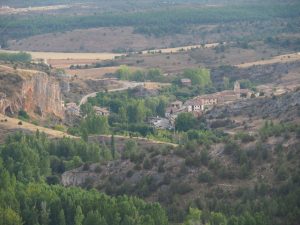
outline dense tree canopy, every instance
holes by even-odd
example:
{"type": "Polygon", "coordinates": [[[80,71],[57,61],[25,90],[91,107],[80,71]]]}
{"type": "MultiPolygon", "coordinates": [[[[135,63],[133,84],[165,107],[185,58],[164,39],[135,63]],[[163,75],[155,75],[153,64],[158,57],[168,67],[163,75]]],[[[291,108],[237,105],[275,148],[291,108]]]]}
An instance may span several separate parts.
{"type": "Polygon", "coordinates": [[[206,69],[202,68],[198,68],[200,69],[186,69],[184,73],[184,77],[191,79],[193,85],[199,85],[202,89],[206,87],[208,87],[212,85],[212,82],[210,76],[210,71],[206,69]]]}
{"type": "Polygon", "coordinates": [[[59,165],[64,160],[72,159],[73,156],[80,157],[84,161],[92,161],[96,162],[100,160],[100,150],[98,146],[86,144],[85,142],[68,139],[64,139],[56,141],[49,141],[44,134],[37,133],[35,136],[24,135],[20,133],[9,137],[4,145],[0,145],[0,224],[7,225],[19,225],[23,224],[28,225],[36,224],[45,225],[99,225],[111,224],[115,225],[136,224],[167,225],[168,221],[164,211],[157,203],[151,204],[147,203],[137,198],[130,198],[125,196],[119,197],[110,197],[94,190],[90,191],[86,191],[79,188],[66,188],[59,185],[49,185],[45,183],[46,178],[63,171],[59,170],[59,165]]]}
{"type": "Polygon", "coordinates": [[[32,58],[30,54],[23,52],[16,53],[12,53],[0,52],[0,60],[4,61],[19,62],[30,62],[32,58]]]}

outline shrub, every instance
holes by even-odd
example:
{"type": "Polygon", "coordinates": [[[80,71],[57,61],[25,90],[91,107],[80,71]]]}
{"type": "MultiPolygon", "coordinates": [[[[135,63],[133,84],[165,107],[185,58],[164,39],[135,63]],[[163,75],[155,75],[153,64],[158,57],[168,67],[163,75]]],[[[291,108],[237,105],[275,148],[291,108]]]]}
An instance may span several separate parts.
{"type": "Polygon", "coordinates": [[[170,187],[170,191],[175,194],[178,194],[182,195],[190,192],[194,189],[189,185],[191,184],[178,182],[173,182],[170,187]]]}
{"type": "Polygon", "coordinates": [[[192,166],[197,167],[201,166],[201,157],[198,155],[191,155],[193,156],[188,156],[185,160],[185,165],[188,166],[192,166]]]}
{"type": "Polygon", "coordinates": [[[214,177],[210,174],[212,173],[206,172],[201,172],[198,177],[198,182],[201,183],[208,183],[212,182],[213,178],[214,177]]]}
{"type": "Polygon", "coordinates": [[[130,171],[127,171],[126,175],[128,178],[133,177],[131,176],[135,173],[134,172],[133,170],[128,170],[130,171]]]}
{"type": "Polygon", "coordinates": [[[144,160],[143,167],[144,169],[149,170],[151,169],[153,165],[152,165],[151,161],[147,158],[144,160]]]}
{"type": "Polygon", "coordinates": [[[247,133],[238,133],[235,137],[235,139],[240,139],[243,143],[247,143],[255,141],[255,137],[247,133]]]}
{"type": "Polygon", "coordinates": [[[288,172],[287,168],[283,165],[282,165],[277,169],[276,174],[276,176],[278,180],[283,181],[287,179],[288,177],[288,172]]]}
{"type": "Polygon", "coordinates": [[[224,149],[224,153],[229,155],[233,153],[238,151],[239,149],[239,147],[237,143],[233,141],[230,141],[226,143],[224,149]]]}
{"type": "Polygon", "coordinates": [[[21,109],[18,113],[19,120],[20,119],[25,120],[29,120],[30,118],[26,111],[25,111],[21,109]]]}

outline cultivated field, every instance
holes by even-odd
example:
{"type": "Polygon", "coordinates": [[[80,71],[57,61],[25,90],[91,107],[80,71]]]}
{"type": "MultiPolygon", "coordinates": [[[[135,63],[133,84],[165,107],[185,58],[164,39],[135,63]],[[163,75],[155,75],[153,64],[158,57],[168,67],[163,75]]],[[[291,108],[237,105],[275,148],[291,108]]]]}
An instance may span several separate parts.
{"type": "MultiPolygon", "coordinates": [[[[121,56],[123,54],[107,53],[76,53],[56,52],[41,52],[29,51],[25,51],[31,54],[33,59],[39,59],[54,60],[65,60],[70,61],[73,65],[74,63],[70,60],[93,60],[97,61],[102,60],[109,60],[113,59],[117,56],[121,56]]],[[[19,52],[20,51],[0,50],[0,52],[15,53],[19,52]]]]}

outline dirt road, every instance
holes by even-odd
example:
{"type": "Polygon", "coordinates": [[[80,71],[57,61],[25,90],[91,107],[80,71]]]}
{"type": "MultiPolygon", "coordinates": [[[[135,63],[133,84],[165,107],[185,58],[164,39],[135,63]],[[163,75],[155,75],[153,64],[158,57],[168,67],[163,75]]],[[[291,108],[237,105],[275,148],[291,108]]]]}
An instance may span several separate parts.
{"type": "MultiPolygon", "coordinates": [[[[138,137],[134,137],[118,135],[114,135],[114,138],[124,140],[129,140],[129,139],[138,141],[150,143],[155,144],[169,145],[170,146],[177,147],[178,145],[178,144],[167,142],[154,140],[146,138],[138,137]]],[[[111,135],[91,135],[88,137],[92,140],[104,138],[108,140],[112,139],[111,138],[111,135]]]]}
{"type": "MultiPolygon", "coordinates": [[[[108,92],[111,92],[122,91],[126,90],[130,88],[134,88],[138,86],[142,86],[145,84],[142,82],[137,82],[121,81],[117,81],[122,84],[123,87],[120,88],[116,88],[108,90],[108,92]]],[[[88,94],[84,96],[81,100],[79,104],[80,107],[81,105],[86,103],[89,97],[96,97],[97,93],[100,93],[98,92],[95,92],[88,94]]]]}

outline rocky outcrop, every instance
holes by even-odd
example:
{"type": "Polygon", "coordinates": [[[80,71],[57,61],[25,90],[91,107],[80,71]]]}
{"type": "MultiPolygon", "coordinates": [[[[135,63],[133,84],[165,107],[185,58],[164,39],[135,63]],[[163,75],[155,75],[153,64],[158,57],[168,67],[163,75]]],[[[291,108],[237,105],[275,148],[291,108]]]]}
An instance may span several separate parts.
{"type": "Polygon", "coordinates": [[[31,115],[38,115],[43,117],[50,114],[60,118],[64,118],[64,106],[62,103],[61,92],[59,84],[54,78],[49,77],[46,73],[40,72],[32,74],[29,76],[25,76],[14,74],[14,76],[18,76],[18,80],[9,78],[11,74],[6,74],[1,71],[1,83],[4,82],[2,87],[2,83],[1,85],[0,106],[0,113],[8,115],[12,115],[17,113],[18,111],[22,109],[31,115]]]}

